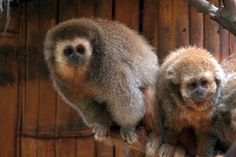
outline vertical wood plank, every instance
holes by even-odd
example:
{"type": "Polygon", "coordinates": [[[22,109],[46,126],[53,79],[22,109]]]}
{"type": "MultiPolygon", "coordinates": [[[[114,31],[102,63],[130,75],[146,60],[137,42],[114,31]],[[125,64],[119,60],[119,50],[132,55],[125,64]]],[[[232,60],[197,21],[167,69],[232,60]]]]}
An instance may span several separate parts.
{"type": "Polygon", "coordinates": [[[21,152],[20,156],[23,157],[37,157],[37,140],[33,138],[26,138],[22,137],[21,139],[22,143],[21,148],[21,152]]]}
{"type": "Polygon", "coordinates": [[[190,43],[191,45],[195,45],[201,47],[203,47],[204,39],[204,30],[203,25],[204,27],[203,20],[203,14],[199,13],[196,9],[191,6],[190,7],[190,16],[189,14],[190,18],[190,43]]]}
{"type": "Polygon", "coordinates": [[[220,31],[219,29],[220,35],[220,59],[223,60],[225,58],[230,55],[229,48],[229,41],[230,43],[229,36],[229,32],[222,27],[220,25],[220,31]]]}
{"type": "Polygon", "coordinates": [[[56,25],[57,14],[57,1],[55,0],[48,1],[46,0],[41,0],[40,3],[40,41],[41,45],[40,46],[39,65],[39,106],[38,113],[39,111],[38,124],[38,134],[45,135],[49,135],[53,136],[55,132],[56,124],[56,94],[51,81],[49,78],[49,73],[46,65],[44,60],[43,51],[43,42],[45,38],[45,35],[48,30],[49,29],[56,25]]]}
{"type": "Polygon", "coordinates": [[[60,22],[70,19],[78,17],[79,11],[79,1],[77,0],[70,0],[69,4],[68,1],[69,0],[58,0],[59,6],[58,5],[59,13],[58,11],[59,15],[58,14],[59,18],[59,22],[60,22]]]}
{"type": "Polygon", "coordinates": [[[7,37],[3,38],[3,36],[0,36],[0,41],[1,39],[0,46],[0,112],[1,110],[0,119],[1,123],[0,128],[1,133],[0,136],[0,156],[7,157],[15,157],[16,153],[16,137],[17,123],[18,101],[18,70],[16,50],[17,48],[17,38],[15,37],[7,37]]]}
{"type": "Polygon", "coordinates": [[[173,8],[174,28],[174,34],[175,40],[174,38],[175,44],[175,48],[178,48],[184,46],[188,46],[189,42],[189,18],[188,13],[189,15],[189,9],[187,3],[183,1],[173,1],[173,8]]]}
{"type": "Polygon", "coordinates": [[[18,46],[19,24],[19,9],[13,7],[11,11],[12,13],[12,19],[8,27],[7,33],[5,34],[2,33],[4,30],[6,22],[5,17],[6,13],[5,10],[0,18],[0,112],[1,110],[0,119],[1,123],[0,128],[0,156],[7,157],[15,157],[17,153],[17,137],[18,111],[18,61],[17,54],[18,46]]]}
{"type": "Polygon", "coordinates": [[[55,142],[52,140],[37,140],[37,157],[56,157],[55,154],[55,142]]]}
{"type": "Polygon", "coordinates": [[[147,0],[145,1],[144,2],[143,19],[142,23],[143,27],[143,33],[144,35],[147,39],[152,45],[156,50],[157,48],[157,44],[158,38],[157,40],[158,34],[157,35],[158,25],[158,1],[156,0],[147,0]]]}
{"type": "Polygon", "coordinates": [[[95,0],[89,0],[83,1],[85,0],[79,0],[79,16],[84,17],[94,17],[95,15],[95,0]]]}
{"type": "Polygon", "coordinates": [[[76,141],[77,143],[77,152],[76,157],[97,157],[96,153],[97,153],[99,152],[96,152],[95,147],[96,147],[95,144],[93,137],[89,137],[91,138],[81,138],[76,141]]]}
{"type": "Polygon", "coordinates": [[[57,139],[56,146],[56,157],[75,157],[76,155],[76,140],[74,139],[59,139],[58,141],[57,139]]]}
{"type": "Polygon", "coordinates": [[[229,44],[230,54],[236,54],[236,38],[233,34],[229,33],[229,44]]]}
{"type": "Polygon", "coordinates": [[[36,1],[35,2],[31,2],[27,3],[26,13],[27,12],[28,13],[26,17],[27,22],[26,23],[26,29],[27,27],[26,36],[26,89],[26,99],[25,106],[23,112],[23,117],[22,128],[23,134],[27,134],[36,135],[37,128],[39,101],[39,72],[38,74],[39,69],[38,60],[40,51],[40,47],[39,42],[40,42],[39,35],[39,3],[40,2],[36,1]]]}
{"type": "Polygon", "coordinates": [[[123,23],[124,23],[131,28],[135,30],[138,30],[139,18],[139,1],[137,0],[128,0],[130,1],[124,0],[116,0],[115,3],[115,19],[123,23]]]}
{"type": "Polygon", "coordinates": [[[26,87],[26,69],[25,71],[26,63],[26,55],[25,51],[26,35],[25,37],[26,31],[26,5],[24,4],[19,7],[19,34],[18,43],[19,41],[17,56],[18,54],[18,82],[19,80],[18,89],[18,102],[19,106],[18,115],[17,135],[17,153],[16,157],[20,157],[21,156],[22,144],[22,138],[21,140],[22,131],[23,111],[25,106],[26,92],[25,85],[26,87]]]}
{"type": "MultiPolygon", "coordinates": [[[[204,47],[209,51],[219,60],[220,60],[220,43],[219,28],[219,24],[218,24],[207,16],[205,16],[204,19],[204,47]]],[[[213,0],[211,1],[214,5],[219,6],[219,0],[213,0]]]]}
{"type": "Polygon", "coordinates": [[[172,18],[173,12],[173,5],[172,0],[167,0],[165,1],[159,1],[159,12],[158,29],[159,27],[158,34],[158,51],[159,49],[158,56],[160,61],[162,62],[162,59],[167,55],[169,51],[174,49],[174,44],[173,40],[174,36],[172,27],[173,25],[173,16],[172,18]]]}
{"type": "Polygon", "coordinates": [[[114,150],[113,145],[102,142],[96,142],[97,156],[98,157],[110,157],[114,156],[113,153],[113,148],[114,150]]]}
{"type": "Polygon", "coordinates": [[[108,19],[112,19],[112,0],[96,0],[96,5],[95,3],[96,9],[95,7],[96,11],[95,13],[96,17],[100,17],[108,19]]]}

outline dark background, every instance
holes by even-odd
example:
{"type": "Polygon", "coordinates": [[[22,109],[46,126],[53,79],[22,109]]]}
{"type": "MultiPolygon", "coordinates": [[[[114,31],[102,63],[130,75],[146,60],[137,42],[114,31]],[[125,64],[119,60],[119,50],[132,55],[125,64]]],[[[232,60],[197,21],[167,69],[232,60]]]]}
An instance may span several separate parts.
{"type": "MultiPolygon", "coordinates": [[[[53,88],[48,76],[48,72],[43,59],[43,40],[48,29],[65,20],[76,17],[102,17],[119,21],[138,31],[145,36],[156,49],[161,62],[168,52],[182,46],[186,46],[190,44],[204,47],[214,54],[219,61],[233,53],[236,52],[236,38],[218,25],[208,17],[196,12],[194,8],[190,7],[182,0],[32,0],[30,1],[16,1],[12,3],[10,24],[5,35],[3,32],[6,22],[6,11],[0,14],[0,157],[123,157],[129,154],[131,156],[143,156],[143,154],[130,151],[122,146],[116,147],[109,145],[94,142],[91,131],[87,129],[76,112],[66,105],[62,101],[53,88]]],[[[218,6],[222,3],[218,0],[212,0],[214,4],[218,6]]]]}

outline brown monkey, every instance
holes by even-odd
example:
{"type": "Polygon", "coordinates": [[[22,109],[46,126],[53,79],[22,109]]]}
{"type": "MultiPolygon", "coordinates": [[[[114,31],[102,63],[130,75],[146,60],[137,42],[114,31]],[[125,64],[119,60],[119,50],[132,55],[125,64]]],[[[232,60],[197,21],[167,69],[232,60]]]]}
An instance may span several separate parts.
{"type": "Polygon", "coordinates": [[[117,123],[121,128],[120,132],[122,137],[129,142],[133,142],[137,140],[135,132],[135,127],[140,120],[144,117],[145,111],[145,102],[142,90],[148,86],[155,87],[156,78],[158,70],[158,60],[152,48],[145,39],[132,30],[128,28],[124,25],[117,22],[100,19],[95,19],[81,18],[64,22],[48,31],[45,42],[44,54],[55,88],[68,104],[78,111],[87,125],[95,130],[95,139],[102,139],[107,136],[112,122],[117,123]]]}
{"type": "Polygon", "coordinates": [[[193,130],[196,136],[197,145],[196,152],[196,156],[207,157],[212,155],[214,146],[216,139],[212,123],[212,119],[215,111],[216,102],[218,101],[222,84],[223,82],[224,74],[223,70],[214,57],[209,54],[206,50],[194,47],[189,47],[187,48],[181,48],[170,54],[164,61],[160,69],[157,85],[157,103],[160,108],[160,112],[162,119],[162,130],[160,139],[162,139],[163,143],[160,147],[158,153],[160,157],[170,157],[174,156],[175,152],[181,152],[179,156],[184,156],[184,151],[178,147],[178,135],[183,129],[187,129],[189,128],[193,130]]]}
{"type": "Polygon", "coordinates": [[[231,144],[236,141],[236,55],[232,55],[234,56],[231,56],[222,63],[222,66],[225,71],[226,75],[226,81],[222,92],[221,101],[220,100],[219,105],[217,108],[216,120],[215,124],[216,132],[218,137],[225,147],[224,149],[228,149],[231,144]]]}

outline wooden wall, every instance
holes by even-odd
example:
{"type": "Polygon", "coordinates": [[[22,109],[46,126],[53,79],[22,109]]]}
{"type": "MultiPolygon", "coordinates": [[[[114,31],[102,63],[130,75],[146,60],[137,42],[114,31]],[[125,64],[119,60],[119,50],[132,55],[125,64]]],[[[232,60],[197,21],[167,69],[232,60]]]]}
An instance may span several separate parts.
{"type": "MultiPolygon", "coordinates": [[[[126,24],[130,27],[138,31],[145,36],[156,49],[161,62],[170,50],[183,46],[192,45],[203,46],[213,53],[219,60],[236,51],[236,38],[218,25],[208,17],[196,12],[196,10],[189,6],[182,0],[73,0],[32,0],[29,2],[22,2],[18,5],[11,8],[11,21],[6,33],[3,33],[6,21],[6,11],[0,15],[0,124],[0,157],[110,157],[124,157],[129,155],[137,157],[143,155],[136,152],[132,152],[123,147],[116,147],[109,145],[94,142],[91,132],[82,122],[78,114],[65,104],[53,89],[52,83],[49,79],[47,69],[43,60],[43,41],[47,30],[58,23],[71,18],[80,17],[101,17],[117,20],[126,24]]],[[[212,0],[214,4],[220,5],[220,0],[212,0]]]]}

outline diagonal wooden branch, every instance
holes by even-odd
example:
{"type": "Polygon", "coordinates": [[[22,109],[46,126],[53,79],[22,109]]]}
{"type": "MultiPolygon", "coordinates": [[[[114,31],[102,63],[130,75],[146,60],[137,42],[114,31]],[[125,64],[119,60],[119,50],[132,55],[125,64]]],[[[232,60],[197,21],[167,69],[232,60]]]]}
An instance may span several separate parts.
{"type": "Polygon", "coordinates": [[[209,14],[213,20],[214,20],[217,22],[226,29],[228,30],[236,36],[236,4],[235,0],[224,0],[225,6],[225,8],[219,8],[215,6],[211,3],[206,0],[184,0],[188,3],[194,7],[200,12],[204,13],[205,14],[209,14]]]}

